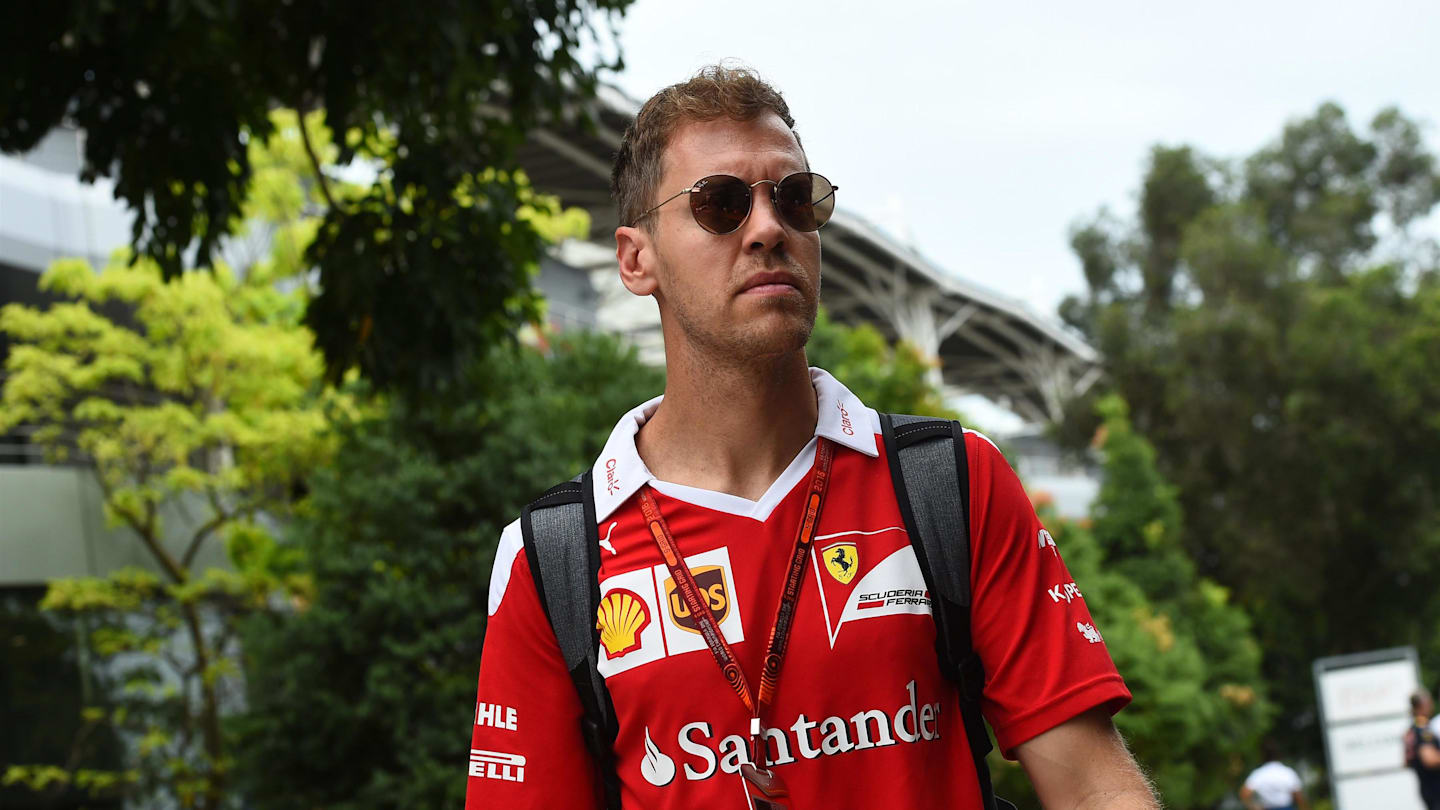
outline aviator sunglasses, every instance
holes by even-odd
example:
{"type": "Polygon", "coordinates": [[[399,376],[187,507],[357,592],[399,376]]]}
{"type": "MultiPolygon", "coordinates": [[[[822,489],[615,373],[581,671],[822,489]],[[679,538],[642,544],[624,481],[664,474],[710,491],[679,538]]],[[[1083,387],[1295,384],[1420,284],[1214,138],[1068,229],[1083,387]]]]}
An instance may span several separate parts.
{"type": "Polygon", "coordinates": [[[797,172],[778,180],[761,180],[751,184],[731,175],[719,174],[705,177],[641,214],[633,225],[681,195],[688,194],[692,216],[699,226],[712,234],[722,235],[734,232],[746,221],[752,209],[754,187],[764,184],[770,184],[770,199],[780,218],[791,227],[800,232],[815,232],[829,220],[834,210],[836,187],[821,175],[811,172],[797,172]]]}

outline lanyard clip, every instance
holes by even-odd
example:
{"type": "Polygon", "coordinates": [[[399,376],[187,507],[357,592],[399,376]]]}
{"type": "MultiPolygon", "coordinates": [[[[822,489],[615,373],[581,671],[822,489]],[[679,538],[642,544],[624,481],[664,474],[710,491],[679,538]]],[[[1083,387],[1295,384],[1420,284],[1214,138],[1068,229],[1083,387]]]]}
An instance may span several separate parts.
{"type": "Polygon", "coordinates": [[[765,730],[760,717],[756,715],[751,717],[749,730],[750,734],[749,758],[756,768],[764,769],[765,764],[766,745],[764,736],[765,730]]]}

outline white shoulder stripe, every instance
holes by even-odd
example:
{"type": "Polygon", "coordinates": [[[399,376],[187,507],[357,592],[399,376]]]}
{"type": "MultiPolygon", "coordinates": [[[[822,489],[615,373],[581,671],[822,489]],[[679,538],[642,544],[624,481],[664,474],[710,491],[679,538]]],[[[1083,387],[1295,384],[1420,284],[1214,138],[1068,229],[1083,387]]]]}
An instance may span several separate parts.
{"type": "Polygon", "coordinates": [[[496,613],[506,592],[516,558],[523,548],[523,539],[519,519],[504,527],[502,532],[494,560],[490,581],[488,600],[488,613],[491,617],[496,613]]]}
{"type": "MultiPolygon", "coordinates": [[[[997,453],[1000,453],[998,446],[987,436],[977,431],[965,428],[964,433],[972,434],[990,444],[995,449],[997,453]]],[[[1003,453],[1001,453],[1001,454],[1003,458],[1003,453]]]]}

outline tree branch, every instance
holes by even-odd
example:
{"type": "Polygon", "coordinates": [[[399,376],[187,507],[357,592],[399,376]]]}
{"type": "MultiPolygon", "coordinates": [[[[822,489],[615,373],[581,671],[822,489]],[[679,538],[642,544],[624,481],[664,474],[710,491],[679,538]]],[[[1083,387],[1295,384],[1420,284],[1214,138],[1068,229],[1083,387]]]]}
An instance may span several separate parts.
{"type": "Polygon", "coordinates": [[[182,559],[182,563],[187,570],[197,554],[202,543],[209,535],[226,523],[239,517],[253,513],[263,504],[264,498],[260,496],[230,512],[226,512],[213,489],[207,489],[207,496],[217,515],[197,529],[182,559]]]}
{"type": "Polygon", "coordinates": [[[155,506],[153,501],[146,499],[146,513],[143,518],[128,509],[121,508],[113,502],[113,491],[97,467],[95,472],[105,500],[136,532],[147,549],[177,584],[188,580],[188,574],[163,547],[154,535],[155,506]]]}
{"type": "Polygon", "coordinates": [[[182,564],[187,570],[196,556],[204,540],[213,532],[225,523],[232,519],[234,515],[225,511],[216,493],[213,488],[206,488],[206,495],[215,513],[213,518],[197,528],[182,558],[182,564]]]}
{"type": "Polygon", "coordinates": [[[306,111],[304,104],[297,106],[297,115],[301,138],[313,170],[317,178],[322,193],[330,209],[340,211],[329,189],[328,178],[324,173],[318,156],[314,148],[305,123],[306,111]]]}

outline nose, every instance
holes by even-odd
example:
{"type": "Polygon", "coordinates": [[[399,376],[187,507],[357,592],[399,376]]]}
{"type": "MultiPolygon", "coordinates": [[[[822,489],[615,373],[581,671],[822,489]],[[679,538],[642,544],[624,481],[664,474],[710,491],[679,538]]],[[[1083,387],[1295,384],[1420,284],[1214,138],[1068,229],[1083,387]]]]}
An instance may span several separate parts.
{"type": "Polygon", "coordinates": [[[775,207],[774,192],[776,185],[774,181],[764,180],[752,187],[752,209],[743,227],[745,248],[747,252],[757,253],[772,252],[783,248],[785,244],[786,230],[775,207]]]}

